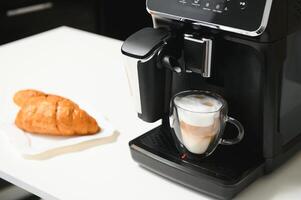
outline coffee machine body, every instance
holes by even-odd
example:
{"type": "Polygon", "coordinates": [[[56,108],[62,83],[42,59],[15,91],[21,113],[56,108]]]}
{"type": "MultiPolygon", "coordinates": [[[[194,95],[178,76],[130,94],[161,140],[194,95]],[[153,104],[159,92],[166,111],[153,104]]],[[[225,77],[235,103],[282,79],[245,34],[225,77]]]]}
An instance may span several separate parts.
{"type": "MultiPolygon", "coordinates": [[[[133,96],[135,100],[138,116],[145,121],[152,122],[162,119],[162,125],[129,142],[133,159],[146,168],[186,186],[216,198],[223,199],[230,199],[259,177],[272,171],[290,157],[301,148],[301,124],[298,117],[301,112],[301,57],[298,52],[301,48],[301,15],[298,10],[301,6],[300,1],[296,0],[255,0],[251,1],[223,0],[210,1],[202,0],[147,0],[147,8],[153,19],[154,28],[146,28],[131,36],[123,45],[122,51],[126,58],[127,70],[133,96]],[[211,156],[200,161],[186,158],[178,152],[173,140],[169,123],[170,103],[171,98],[177,93],[186,90],[203,90],[217,93],[224,97],[228,103],[230,115],[238,119],[243,124],[245,131],[245,138],[238,144],[231,146],[219,146],[211,156]]],[[[236,135],[233,127],[227,125],[224,136],[230,138],[236,135]]]]}

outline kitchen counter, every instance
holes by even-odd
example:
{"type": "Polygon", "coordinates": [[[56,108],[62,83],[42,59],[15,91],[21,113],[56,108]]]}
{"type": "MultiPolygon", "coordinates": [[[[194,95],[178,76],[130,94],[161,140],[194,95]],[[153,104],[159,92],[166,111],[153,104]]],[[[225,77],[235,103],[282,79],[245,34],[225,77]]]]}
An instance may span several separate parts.
{"type": "MultiPolygon", "coordinates": [[[[138,166],[131,158],[128,145],[130,140],[155,127],[159,124],[148,124],[138,119],[131,100],[120,51],[121,41],[116,40],[65,27],[56,29],[15,42],[0,47],[0,123],[12,123],[18,108],[13,104],[12,99],[15,92],[21,89],[34,88],[50,93],[58,94],[72,99],[93,116],[97,113],[102,113],[116,128],[118,137],[99,145],[79,151],[45,157],[26,159],[20,156],[5,137],[0,136],[0,178],[4,179],[47,200],[71,200],[126,199],[148,200],[159,199],[179,199],[199,200],[209,198],[156,175],[138,166]]],[[[300,199],[301,193],[301,152],[287,163],[273,173],[260,179],[241,193],[236,199],[251,200],[255,199],[264,200],[300,199]]]]}

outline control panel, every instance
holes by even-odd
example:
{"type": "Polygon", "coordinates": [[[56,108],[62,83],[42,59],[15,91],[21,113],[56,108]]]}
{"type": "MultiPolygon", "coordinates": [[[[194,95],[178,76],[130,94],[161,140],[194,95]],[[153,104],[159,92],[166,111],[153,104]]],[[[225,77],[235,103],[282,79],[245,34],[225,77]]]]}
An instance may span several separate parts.
{"type": "Polygon", "coordinates": [[[147,0],[147,6],[148,10],[151,14],[158,15],[184,21],[186,20],[206,26],[218,28],[243,34],[255,36],[261,33],[259,30],[263,31],[267,24],[270,11],[271,10],[272,0],[147,0]]]}

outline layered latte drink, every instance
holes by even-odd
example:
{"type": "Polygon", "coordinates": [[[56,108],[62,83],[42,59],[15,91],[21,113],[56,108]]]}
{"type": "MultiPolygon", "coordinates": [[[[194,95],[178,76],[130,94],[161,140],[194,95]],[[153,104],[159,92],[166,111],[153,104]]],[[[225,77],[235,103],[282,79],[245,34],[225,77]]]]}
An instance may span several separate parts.
{"type": "Polygon", "coordinates": [[[177,108],[178,119],[179,123],[180,134],[178,134],[178,138],[186,148],[189,152],[196,154],[201,154],[205,153],[210,145],[215,139],[217,135],[220,131],[220,111],[223,104],[219,101],[213,97],[201,94],[193,94],[185,96],[178,96],[174,99],[174,103],[177,108]]]}

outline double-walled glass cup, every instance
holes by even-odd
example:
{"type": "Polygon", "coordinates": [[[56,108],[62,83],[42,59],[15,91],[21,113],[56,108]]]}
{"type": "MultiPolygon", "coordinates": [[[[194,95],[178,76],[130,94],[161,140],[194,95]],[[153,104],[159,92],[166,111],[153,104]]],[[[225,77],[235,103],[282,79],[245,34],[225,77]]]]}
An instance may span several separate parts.
{"type": "Polygon", "coordinates": [[[170,124],[172,131],[173,137],[180,152],[184,155],[192,155],[196,158],[203,158],[212,154],[219,144],[224,145],[233,145],[238,143],[244,138],[244,129],[241,123],[235,119],[228,116],[228,108],[227,103],[220,95],[207,91],[193,90],[191,91],[186,91],[176,94],[171,101],[171,107],[170,124]],[[238,132],[237,137],[232,139],[223,139],[223,133],[227,122],[232,124],[237,128],[238,132]]]}

